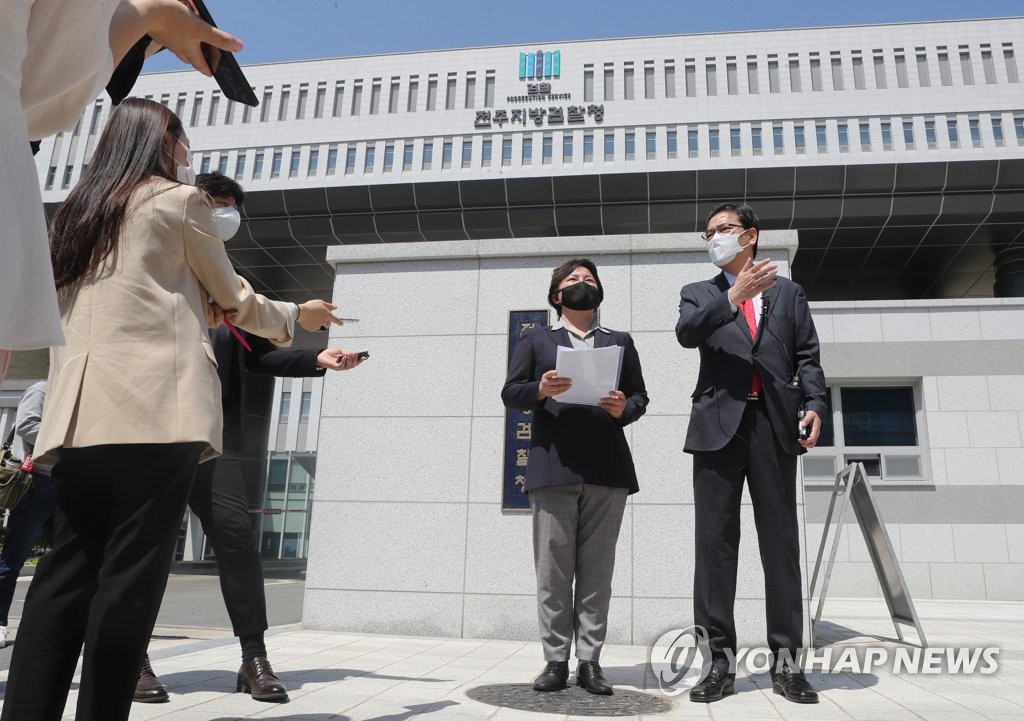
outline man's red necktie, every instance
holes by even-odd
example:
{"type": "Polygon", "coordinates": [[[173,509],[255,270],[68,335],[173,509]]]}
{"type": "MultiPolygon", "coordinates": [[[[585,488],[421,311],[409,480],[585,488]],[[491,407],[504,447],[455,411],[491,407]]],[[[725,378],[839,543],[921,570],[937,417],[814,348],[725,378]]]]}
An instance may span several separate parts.
{"type": "MultiPolygon", "coordinates": [[[[740,309],[749,327],[752,338],[756,339],[757,335],[757,327],[753,307],[753,303],[750,299],[740,304],[740,309]]],[[[758,372],[755,367],[753,373],[750,390],[751,395],[761,395],[762,384],[758,372]]]]}

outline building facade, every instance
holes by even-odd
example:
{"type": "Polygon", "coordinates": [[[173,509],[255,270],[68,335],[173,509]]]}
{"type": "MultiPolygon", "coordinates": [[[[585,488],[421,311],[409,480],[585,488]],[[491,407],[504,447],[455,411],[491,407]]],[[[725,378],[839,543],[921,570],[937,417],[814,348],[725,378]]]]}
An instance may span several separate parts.
{"type": "MultiPolygon", "coordinates": [[[[217,169],[236,177],[252,194],[243,231],[230,247],[234,258],[267,290],[301,297],[330,287],[332,271],[324,261],[326,247],[340,244],[697,231],[708,203],[721,198],[756,198],[765,227],[800,230],[802,254],[793,271],[813,298],[825,300],[991,296],[998,268],[1016,275],[1019,201],[1024,122],[1020,90],[1022,19],[1007,19],[696,35],[564,43],[553,49],[498,47],[261,65],[246,68],[262,104],[250,109],[225,100],[212,82],[188,72],[143,75],[133,92],[165,103],[184,120],[199,171],[217,169]],[[537,51],[548,65],[537,71],[537,51]]],[[[46,142],[36,159],[46,203],[57,203],[82,173],[111,107],[103,97],[84,113],[76,129],[46,142]]]]}
{"type": "MultiPolygon", "coordinates": [[[[803,460],[805,551],[813,563],[833,477],[848,461],[864,461],[883,501],[882,508],[913,597],[1024,598],[1024,490],[1015,470],[1024,459],[1024,18],[668,36],[396,54],[251,66],[244,69],[262,103],[254,109],[227,102],[214,84],[189,72],[142,76],[133,92],[166,104],[184,120],[198,171],[217,170],[236,177],[249,193],[240,234],[226,246],[234,262],[259,290],[287,300],[332,296],[346,314],[362,320],[331,336],[333,343],[372,353],[359,370],[325,379],[321,405],[313,385],[290,381],[286,429],[272,419],[273,456],[267,498],[290,494],[263,518],[267,555],[300,555],[308,543],[305,622],[313,627],[533,638],[532,584],[527,516],[501,510],[503,409],[497,396],[504,375],[510,310],[543,308],[548,273],[562,258],[590,254],[601,268],[607,290],[605,323],[634,333],[653,398],[648,415],[630,431],[642,492],[631,499],[618,556],[612,638],[644,644],[657,631],[687,623],[693,542],[689,460],[681,452],[697,358],[681,349],[673,336],[679,286],[712,273],[697,234],[715,203],[742,199],[761,215],[764,245],[809,292],[830,384],[831,426],[823,445],[803,460]],[[310,424],[294,422],[296,392],[310,394],[310,424]],[[311,514],[291,525],[292,505],[311,499],[311,514]]],[[[37,159],[44,199],[52,209],[81,175],[111,107],[104,97],[86,111],[75,130],[45,141],[37,159]]],[[[833,594],[874,595],[879,592],[856,525],[846,529],[833,594]]],[[[741,611],[755,640],[761,606],[758,561],[750,539],[744,545],[741,611]]]]}

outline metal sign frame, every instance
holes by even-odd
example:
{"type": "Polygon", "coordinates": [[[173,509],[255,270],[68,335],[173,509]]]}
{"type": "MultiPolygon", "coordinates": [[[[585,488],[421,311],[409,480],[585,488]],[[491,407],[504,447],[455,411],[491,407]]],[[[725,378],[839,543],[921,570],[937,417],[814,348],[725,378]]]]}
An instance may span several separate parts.
{"type": "Polygon", "coordinates": [[[863,463],[855,462],[837,474],[811,582],[809,598],[813,599],[830,532],[834,532],[831,550],[825,570],[816,612],[811,624],[810,640],[811,648],[816,647],[816,637],[840,541],[846,507],[852,505],[865,541],[893,623],[900,642],[908,643],[903,635],[901,624],[915,627],[922,647],[927,647],[926,638],[876,502],[863,463]]]}

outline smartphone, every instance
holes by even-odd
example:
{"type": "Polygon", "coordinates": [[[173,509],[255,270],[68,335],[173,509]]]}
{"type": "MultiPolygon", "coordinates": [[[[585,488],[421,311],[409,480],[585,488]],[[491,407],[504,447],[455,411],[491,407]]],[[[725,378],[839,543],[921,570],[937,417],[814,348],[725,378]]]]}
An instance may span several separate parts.
{"type": "Polygon", "coordinates": [[[357,358],[361,360],[366,359],[370,356],[368,351],[362,351],[357,353],[357,358]]]}
{"type": "MultiPolygon", "coordinates": [[[[232,53],[204,44],[201,45],[204,56],[213,72],[214,78],[226,97],[234,101],[255,107],[259,102],[248,81],[242,72],[232,53]]],[[[213,27],[217,26],[202,0],[192,0],[200,17],[213,27]]]]}

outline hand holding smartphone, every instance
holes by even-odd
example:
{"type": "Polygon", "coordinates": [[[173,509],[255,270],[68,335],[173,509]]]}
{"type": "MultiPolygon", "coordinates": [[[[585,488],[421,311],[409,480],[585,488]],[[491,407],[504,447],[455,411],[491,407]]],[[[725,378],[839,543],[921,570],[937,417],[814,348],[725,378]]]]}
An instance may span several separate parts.
{"type": "MultiPolygon", "coordinates": [[[[223,51],[204,43],[201,48],[216,81],[226,97],[234,101],[255,107],[260,103],[231,52],[223,51]]],[[[200,18],[213,27],[217,27],[203,0],[191,0],[195,6],[200,18]]]]}
{"type": "Polygon", "coordinates": [[[798,423],[798,440],[806,440],[810,434],[810,428],[802,423],[806,413],[805,409],[800,408],[797,415],[798,423]]]}

